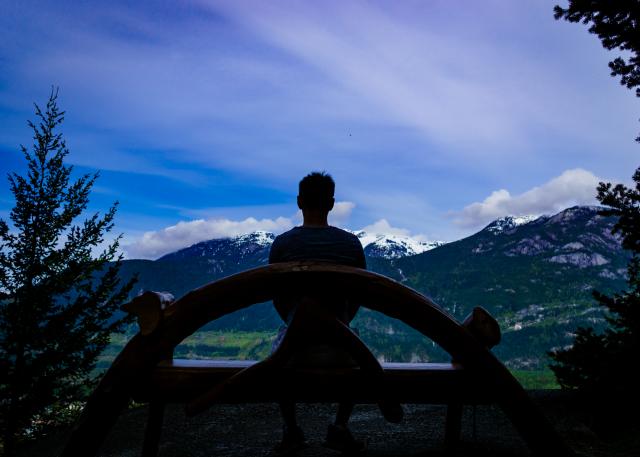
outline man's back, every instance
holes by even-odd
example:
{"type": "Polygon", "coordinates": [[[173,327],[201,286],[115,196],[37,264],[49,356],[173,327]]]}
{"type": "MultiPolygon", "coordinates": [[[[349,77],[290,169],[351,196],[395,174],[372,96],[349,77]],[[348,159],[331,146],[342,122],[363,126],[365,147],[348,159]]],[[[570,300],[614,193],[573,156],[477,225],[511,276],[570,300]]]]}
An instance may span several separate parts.
{"type": "Polygon", "coordinates": [[[308,227],[300,226],[292,229],[276,237],[270,251],[269,263],[310,260],[318,260],[362,268],[366,268],[366,262],[362,245],[356,236],[349,232],[332,226],[322,227],[308,227]]]}
{"type": "MultiPolygon", "coordinates": [[[[276,263],[292,261],[317,260],[361,268],[366,268],[366,261],[362,246],[358,238],[350,232],[331,226],[321,227],[310,227],[300,226],[292,229],[276,237],[272,245],[269,257],[269,263],[276,263]]],[[[292,311],[301,297],[276,297],[274,301],[274,306],[284,321],[288,322],[292,311]]],[[[357,305],[340,300],[340,303],[333,303],[341,320],[348,322],[353,318],[358,309],[357,305]]]]}

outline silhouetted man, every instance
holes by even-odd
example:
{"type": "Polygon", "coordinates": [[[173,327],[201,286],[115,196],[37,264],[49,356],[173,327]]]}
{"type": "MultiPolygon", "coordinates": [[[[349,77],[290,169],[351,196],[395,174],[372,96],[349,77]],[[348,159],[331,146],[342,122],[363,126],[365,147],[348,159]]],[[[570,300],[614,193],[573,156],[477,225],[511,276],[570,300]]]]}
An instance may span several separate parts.
{"type": "MultiPolygon", "coordinates": [[[[318,260],[362,268],[366,268],[365,255],[361,244],[357,237],[353,234],[328,224],[328,214],[334,206],[335,183],[329,174],[314,172],[300,180],[297,201],[303,215],[303,224],[277,236],[272,245],[268,263],[308,260],[318,260]]],[[[335,422],[329,425],[325,446],[341,451],[356,452],[364,448],[364,443],[353,438],[347,426],[354,405],[350,403],[340,403],[335,422]]],[[[281,453],[290,453],[304,446],[305,440],[303,432],[296,422],[295,406],[294,402],[282,402],[280,406],[284,422],[282,443],[275,450],[281,453]]],[[[295,299],[275,298],[273,303],[281,317],[289,324],[297,304],[295,299]]],[[[351,321],[357,312],[358,306],[345,301],[332,305],[338,319],[347,324],[351,321]]],[[[286,326],[282,326],[274,344],[276,349],[286,331],[286,326]]],[[[326,356],[340,358],[335,354],[323,354],[326,356]]]]}

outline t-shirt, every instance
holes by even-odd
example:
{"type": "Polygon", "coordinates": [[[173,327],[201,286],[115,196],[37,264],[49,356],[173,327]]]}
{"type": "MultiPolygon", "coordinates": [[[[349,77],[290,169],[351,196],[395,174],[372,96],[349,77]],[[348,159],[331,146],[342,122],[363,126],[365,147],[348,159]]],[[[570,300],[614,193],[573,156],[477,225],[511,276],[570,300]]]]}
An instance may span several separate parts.
{"type": "Polygon", "coordinates": [[[326,227],[310,227],[298,226],[276,237],[271,247],[269,258],[269,263],[310,260],[320,260],[355,267],[366,268],[366,261],[362,246],[358,238],[353,234],[339,228],[330,226],[326,227]]]}
{"type": "MultiPolygon", "coordinates": [[[[366,262],[363,248],[359,240],[354,234],[333,226],[321,227],[310,227],[298,226],[276,237],[271,247],[269,258],[269,263],[276,263],[294,261],[317,260],[366,269],[366,262]]],[[[274,298],[274,305],[283,319],[288,322],[288,317],[294,305],[295,298],[289,297],[274,298]]],[[[358,306],[345,304],[346,320],[352,319],[358,306]]]]}

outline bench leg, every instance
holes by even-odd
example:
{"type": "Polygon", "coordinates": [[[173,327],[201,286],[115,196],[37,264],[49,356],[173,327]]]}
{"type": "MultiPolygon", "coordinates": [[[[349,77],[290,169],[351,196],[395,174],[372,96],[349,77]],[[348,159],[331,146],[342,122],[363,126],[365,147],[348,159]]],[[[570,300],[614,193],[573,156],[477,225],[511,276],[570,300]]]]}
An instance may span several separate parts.
{"type": "Polygon", "coordinates": [[[454,448],[458,443],[460,438],[463,407],[462,403],[452,403],[447,406],[447,409],[445,431],[445,444],[446,448],[454,448]]]}
{"type": "Polygon", "coordinates": [[[146,428],[142,452],[142,457],[156,457],[158,453],[159,445],[162,429],[165,404],[161,401],[151,401],[149,405],[149,415],[146,428]]]}
{"type": "Polygon", "coordinates": [[[473,434],[472,436],[474,441],[477,441],[477,405],[473,404],[472,414],[473,420],[473,434]]]}

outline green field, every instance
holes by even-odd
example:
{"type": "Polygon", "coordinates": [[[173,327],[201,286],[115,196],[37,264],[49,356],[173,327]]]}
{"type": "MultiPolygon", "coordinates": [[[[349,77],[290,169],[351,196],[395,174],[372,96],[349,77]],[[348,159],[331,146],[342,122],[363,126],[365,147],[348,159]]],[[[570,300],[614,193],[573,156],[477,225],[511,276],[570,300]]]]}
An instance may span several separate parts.
{"type": "Polygon", "coordinates": [[[544,370],[511,370],[512,373],[525,389],[559,389],[560,387],[553,373],[549,368],[544,370]]]}
{"type": "MultiPolygon", "coordinates": [[[[264,358],[269,354],[276,332],[258,331],[253,332],[239,331],[200,331],[190,336],[177,347],[173,355],[177,358],[200,359],[214,359],[259,360],[264,358]]],[[[552,372],[548,369],[542,370],[512,370],[513,374],[526,389],[555,389],[559,387],[552,372]]],[[[101,356],[97,368],[102,370],[107,368],[126,343],[133,336],[130,334],[113,334],[111,343],[101,356]]]]}
{"type": "MultiPolygon", "coordinates": [[[[263,331],[248,332],[244,331],[200,331],[192,335],[182,342],[174,351],[174,357],[192,359],[216,359],[259,360],[265,358],[269,353],[276,333],[263,331]]],[[[100,357],[97,368],[103,369],[108,367],[115,357],[123,348],[132,335],[128,334],[113,334],[110,344],[100,357]]]]}

